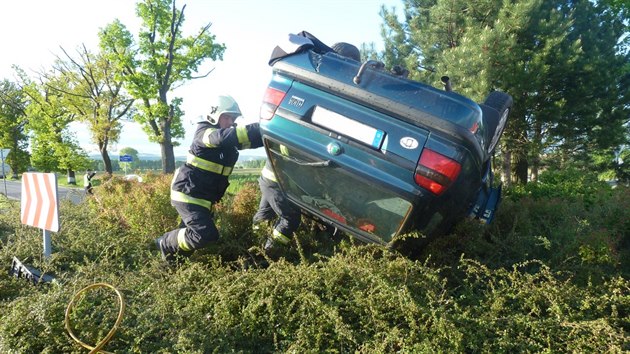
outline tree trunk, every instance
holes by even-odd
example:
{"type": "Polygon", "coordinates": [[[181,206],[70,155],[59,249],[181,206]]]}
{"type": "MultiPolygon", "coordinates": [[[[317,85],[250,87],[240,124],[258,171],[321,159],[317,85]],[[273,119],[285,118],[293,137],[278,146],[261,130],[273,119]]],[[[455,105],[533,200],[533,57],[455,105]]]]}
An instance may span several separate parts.
{"type": "Polygon", "coordinates": [[[68,169],[67,172],[67,183],[71,185],[76,185],[75,171],[71,169],[68,169]]]}
{"type": "Polygon", "coordinates": [[[542,148],[542,128],[540,122],[536,122],[534,126],[534,140],[532,145],[535,147],[533,153],[531,167],[531,181],[538,181],[538,175],[540,164],[541,158],[540,160],[540,155],[542,148]]]}
{"type": "Polygon", "coordinates": [[[160,144],[161,147],[162,163],[163,174],[173,173],[175,169],[174,153],[174,149],[172,144],[169,139],[168,143],[165,141],[160,144]]]}
{"type": "Polygon", "coordinates": [[[175,169],[174,148],[173,148],[171,132],[170,125],[170,119],[161,121],[163,138],[161,144],[162,165],[163,173],[165,174],[174,173],[175,169]]]}
{"type": "Polygon", "coordinates": [[[519,152],[516,158],[516,164],[515,171],[516,183],[523,185],[527,184],[528,180],[528,164],[527,155],[521,152],[519,152]]]}
{"type": "Polygon", "coordinates": [[[503,165],[502,180],[505,185],[505,187],[509,188],[512,184],[511,174],[512,166],[511,167],[512,152],[506,149],[506,150],[504,154],[503,165]]]}
{"type": "Polygon", "coordinates": [[[111,160],[108,154],[108,153],[107,149],[103,146],[99,146],[99,149],[103,160],[106,173],[107,173],[111,176],[113,174],[113,170],[111,160]]]}
{"type": "Polygon", "coordinates": [[[532,182],[536,182],[538,180],[539,166],[539,158],[534,158],[533,161],[531,169],[531,180],[532,182]]]}

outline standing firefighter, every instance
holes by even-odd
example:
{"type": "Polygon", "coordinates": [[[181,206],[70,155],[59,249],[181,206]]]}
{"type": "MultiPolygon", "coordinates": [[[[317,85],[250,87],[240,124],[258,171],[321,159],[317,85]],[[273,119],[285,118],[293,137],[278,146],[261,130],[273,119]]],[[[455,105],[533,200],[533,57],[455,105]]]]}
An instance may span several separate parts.
{"type": "Polygon", "coordinates": [[[238,150],[261,147],[262,142],[258,123],[236,127],[233,122],[241,113],[237,103],[231,96],[221,95],[215,98],[206,121],[200,122],[194,136],[185,165],[175,171],[171,186],[171,202],[183,220],[180,228],[168,232],[155,241],[165,260],[172,263],[180,256],[188,257],[195,250],[203,248],[209,243],[219,240],[219,233],[214,223],[212,206],[222,198],[229,184],[228,178],[239,156],[238,150]]]}

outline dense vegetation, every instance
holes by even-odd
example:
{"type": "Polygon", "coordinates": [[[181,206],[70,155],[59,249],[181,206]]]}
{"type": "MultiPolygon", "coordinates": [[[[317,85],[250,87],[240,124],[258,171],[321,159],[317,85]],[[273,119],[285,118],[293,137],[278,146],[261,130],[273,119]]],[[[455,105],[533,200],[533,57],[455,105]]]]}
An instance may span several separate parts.
{"type": "Polygon", "coordinates": [[[528,0],[506,1],[468,0],[401,0],[404,15],[399,17],[396,11],[383,9],[385,52],[373,54],[389,68],[399,65],[410,71],[410,77],[440,87],[440,76],[449,76],[454,90],[482,103],[489,92],[495,90],[507,92],[514,98],[514,103],[497,158],[497,165],[502,165],[503,181],[523,183],[537,179],[538,172],[550,168],[563,168],[567,162],[578,162],[611,178],[630,180],[629,159],[628,140],[630,136],[630,43],[628,14],[630,10],[630,2],[610,0],[528,0]]]}
{"type": "MultiPolygon", "coordinates": [[[[494,223],[486,228],[471,221],[463,221],[450,233],[427,244],[418,233],[403,236],[390,248],[363,244],[342,235],[332,236],[313,222],[306,219],[286,257],[263,268],[251,260],[265,233],[253,233],[249,225],[260,195],[254,177],[234,174],[229,194],[215,211],[222,240],[177,268],[167,267],[150,247],[154,238],[179,224],[168,197],[170,176],[147,176],[142,184],[105,177],[94,195],[78,206],[65,201],[61,204],[61,231],[53,236],[53,256],[41,260],[41,230],[21,225],[19,203],[0,199],[0,261],[7,269],[14,257],[57,278],[54,283],[34,285],[0,271],[0,353],[58,353],[85,352],[69,336],[64,324],[65,308],[79,289],[104,281],[123,291],[126,308],[121,327],[104,349],[118,353],[205,352],[581,352],[630,352],[630,228],[629,167],[630,37],[628,33],[628,5],[622,0],[574,1],[401,0],[405,16],[383,9],[385,52],[363,51],[363,56],[381,59],[388,69],[398,65],[410,71],[410,77],[438,86],[440,75],[450,75],[456,90],[480,102],[493,89],[509,92],[516,102],[496,160],[509,187],[494,223]],[[615,179],[621,184],[615,189],[597,179],[615,179]],[[411,244],[426,244],[413,252],[399,252],[411,244]]],[[[226,45],[217,42],[207,26],[200,29],[196,47],[176,29],[177,47],[165,46],[165,30],[182,22],[185,5],[178,9],[172,0],[142,0],[137,7],[142,26],[136,38],[116,19],[99,33],[100,49],[82,49],[74,59],[64,50],[56,64],[33,79],[17,68],[18,82],[3,80],[0,84],[0,146],[13,150],[6,161],[17,175],[29,168],[73,174],[93,165],[67,128],[73,121],[92,122],[92,136],[99,146],[104,170],[151,168],[142,164],[123,166],[109,159],[108,144],[117,141],[121,118],[139,121],[165,150],[160,163],[163,173],[176,168],[171,138],[182,137],[180,98],[173,96],[170,88],[189,80],[204,59],[220,60],[226,45]],[[80,70],[90,70],[99,82],[116,79],[123,95],[84,96],[93,83],[72,79],[80,70]],[[108,102],[119,104],[114,114],[97,110],[108,102]],[[163,65],[175,65],[173,76],[161,76],[163,65]],[[111,77],[99,70],[112,63],[111,77]]],[[[111,291],[95,290],[78,299],[70,318],[74,333],[91,345],[105,337],[117,318],[117,299],[111,291]]]]}
{"type": "MultiPolygon", "coordinates": [[[[47,261],[41,261],[41,230],[19,224],[19,204],[3,201],[0,216],[0,263],[8,267],[13,256],[56,277],[56,283],[35,286],[0,271],[0,353],[85,352],[64,329],[64,310],[77,291],[93,283],[106,282],[122,291],[126,307],[121,327],[104,349],[118,353],[207,352],[566,352],[621,352],[629,350],[630,308],[630,200],[627,187],[609,188],[582,171],[542,174],[540,182],[508,191],[494,224],[487,228],[464,220],[451,234],[432,242],[420,252],[408,258],[380,246],[362,244],[343,236],[332,237],[307,220],[286,257],[264,269],[249,263],[248,247],[261,243],[260,236],[250,233],[250,221],[259,197],[253,176],[238,178],[215,213],[223,236],[220,242],[174,270],[165,266],[156,252],[149,247],[154,237],[177,225],[177,215],[168,202],[168,176],[150,176],[141,184],[114,179],[97,186],[94,197],[79,205],[61,204],[61,232],[53,235],[53,256],[47,261]]],[[[114,292],[97,289],[82,296],[71,314],[73,333],[90,345],[105,337],[115,320],[118,309],[114,292]]]]}

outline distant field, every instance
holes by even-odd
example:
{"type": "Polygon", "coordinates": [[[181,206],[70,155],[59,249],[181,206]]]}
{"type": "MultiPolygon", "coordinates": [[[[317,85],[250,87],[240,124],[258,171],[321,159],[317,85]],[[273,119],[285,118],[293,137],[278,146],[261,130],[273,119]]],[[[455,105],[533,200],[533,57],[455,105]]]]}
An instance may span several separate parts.
{"type": "MultiPolygon", "coordinates": [[[[65,174],[57,174],[58,185],[62,186],[73,187],[83,187],[83,173],[77,172],[75,177],[76,181],[76,186],[67,184],[67,178],[65,174]]],[[[238,168],[233,170],[233,175],[259,175],[261,171],[261,168],[238,168]]],[[[100,180],[106,174],[101,171],[97,171],[97,173],[93,180],[93,185],[96,186],[100,184],[100,180]]],[[[145,172],[137,173],[133,173],[129,172],[128,174],[137,174],[141,176],[145,176],[149,174],[159,174],[162,172],[155,170],[145,172]]],[[[124,171],[114,171],[113,175],[117,177],[122,177],[125,175],[124,171]]]]}
{"type": "Polygon", "coordinates": [[[233,170],[233,174],[260,174],[261,170],[261,168],[243,168],[241,169],[237,169],[233,170]]]}

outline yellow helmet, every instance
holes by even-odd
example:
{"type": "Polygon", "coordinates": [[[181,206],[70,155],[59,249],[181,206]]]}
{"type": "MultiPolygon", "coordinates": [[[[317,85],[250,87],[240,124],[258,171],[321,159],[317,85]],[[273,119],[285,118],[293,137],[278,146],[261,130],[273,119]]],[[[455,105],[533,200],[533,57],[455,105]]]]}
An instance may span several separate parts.
{"type": "Polygon", "coordinates": [[[207,118],[210,123],[214,125],[218,124],[219,118],[222,114],[227,113],[231,113],[236,116],[240,116],[242,114],[236,101],[231,96],[227,95],[219,95],[214,97],[210,105],[210,111],[207,118]]]}

